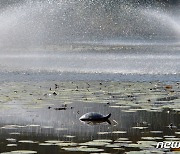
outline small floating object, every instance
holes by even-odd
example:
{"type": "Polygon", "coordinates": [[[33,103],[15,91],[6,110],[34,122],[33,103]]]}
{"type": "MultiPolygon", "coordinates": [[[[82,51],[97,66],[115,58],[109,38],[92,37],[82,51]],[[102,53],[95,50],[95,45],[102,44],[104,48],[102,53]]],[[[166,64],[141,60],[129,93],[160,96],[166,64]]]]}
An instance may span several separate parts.
{"type": "Polygon", "coordinates": [[[107,115],[103,115],[99,113],[94,112],[90,112],[88,113],[87,113],[83,115],[79,118],[81,121],[105,121],[109,119],[111,115],[111,113],[107,115]]]}
{"type": "Polygon", "coordinates": [[[64,107],[60,107],[58,108],[54,108],[54,110],[66,110],[68,108],[64,107]]]}
{"type": "Polygon", "coordinates": [[[170,129],[174,129],[178,127],[174,126],[171,122],[167,127],[170,129]]]}
{"type": "Polygon", "coordinates": [[[172,85],[166,85],[165,88],[168,89],[172,89],[173,88],[172,85]]]}
{"type": "Polygon", "coordinates": [[[58,94],[55,92],[53,92],[53,95],[56,96],[58,94]]]}

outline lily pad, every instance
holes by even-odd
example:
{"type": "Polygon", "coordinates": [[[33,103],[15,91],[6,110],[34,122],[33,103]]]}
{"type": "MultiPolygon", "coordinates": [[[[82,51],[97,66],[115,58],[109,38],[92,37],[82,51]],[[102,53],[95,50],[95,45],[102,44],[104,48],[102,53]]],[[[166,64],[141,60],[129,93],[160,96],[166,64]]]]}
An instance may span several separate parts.
{"type": "Polygon", "coordinates": [[[53,140],[47,140],[49,141],[45,141],[45,143],[55,144],[62,143],[65,141],[53,140]]]}
{"type": "Polygon", "coordinates": [[[150,131],[151,133],[158,134],[163,133],[163,131],[150,131]]]}
{"type": "Polygon", "coordinates": [[[54,146],[56,144],[50,143],[39,143],[40,146],[54,146]]]}
{"type": "Polygon", "coordinates": [[[70,146],[77,146],[78,144],[77,143],[69,142],[64,142],[62,143],[58,143],[54,145],[65,147],[70,146]]]}
{"type": "Polygon", "coordinates": [[[94,140],[92,141],[99,142],[109,142],[109,143],[113,141],[110,139],[96,139],[98,140],[94,140]]]}
{"type": "Polygon", "coordinates": [[[20,133],[16,132],[13,132],[8,134],[12,135],[20,135],[20,133]]]}
{"type": "Polygon", "coordinates": [[[139,141],[137,142],[138,144],[140,149],[149,148],[153,148],[156,144],[157,146],[157,142],[153,141],[139,141]]]}
{"type": "Polygon", "coordinates": [[[61,131],[68,130],[68,128],[55,128],[56,131],[61,131]]]}
{"type": "Polygon", "coordinates": [[[26,125],[29,127],[40,127],[40,125],[34,125],[36,124],[32,125],[34,124],[30,125],[26,125]]]}
{"type": "Polygon", "coordinates": [[[124,144],[118,143],[112,143],[114,144],[109,144],[104,147],[108,148],[118,148],[124,146],[124,144]]]}
{"type": "Polygon", "coordinates": [[[149,141],[154,140],[160,140],[164,138],[158,137],[141,137],[142,140],[151,140],[149,141]]]}
{"type": "Polygon", "coordinates": [[[165,138],[165,140],[172,141],[180,141],[180,138],[173,137],[175,138],[165,138]]]}
{"type": "Polygon", "coordinates": [[[74,138],[76,136],[68,135],[64,135],[64,137],[70,138],[74,138]]]}
{"type": "Polygon", "coordinates": [[[79,145],[84,146],[104,146],[110,143],[106,142],[98,141],[90,141],[88,142],[82,143],[79,145]]]}
{"type": "Polygon", "coordinates": [[[6,140],[10,142],[16,142],[16,139],[12,138],[7,138],[6,140]]]}
{"type": "Polygon", "coordinates": [[[18,150],[16,151],[11,151],[12,154],[36,154],[37,152],[36,151],[24,150],[18,150]]]}
{"type": "Polygon", "coordinates": [[[53,129],[53,126],[41,126],[41,128],[46,129],[53,129]]]}
{"type": "Polygon", "coordinates": [[[71,147],[67,148],[61,148],[64,150],[74,152],[72,151],[76,152],[74,151],[81,152],[102,152],[105,150],[103,149],[93,148],[89,148],[85,146],[80,146],[82,147],[73,147],[75,148],[71,147]]]}
{"type": "Polygon", "coordinates": [[[134,129],[138,129],[143,130],[144,129],[148,129],[148,127],[131,127],[134,129]]]}
{"type": "Polygon", "coordinates": [[[119,138],[115,141],[129,141],[129,139],[127,138],[119,138]]]}
{"type": "Polygon", "coordinates": [[[29,144],[38,143],[30,140],[21,140],[17,142],[22,143],[31,143],[29,144]]]}
{"type": "Polygon", "coordinates": [[[18,145],[16,144],[7,144],[7,147],[16,147],[18,145]]]}
{"type": "Polygon", "coordinates": [[[111,133],[116,134],[124,134],[128,132],[126,131],[114,131],[111,133]]]}
{"type": "Polygon", "coordinates": [[[97,134],[102,135],[111,133],[109,132],[98,132],[97,134]]]}

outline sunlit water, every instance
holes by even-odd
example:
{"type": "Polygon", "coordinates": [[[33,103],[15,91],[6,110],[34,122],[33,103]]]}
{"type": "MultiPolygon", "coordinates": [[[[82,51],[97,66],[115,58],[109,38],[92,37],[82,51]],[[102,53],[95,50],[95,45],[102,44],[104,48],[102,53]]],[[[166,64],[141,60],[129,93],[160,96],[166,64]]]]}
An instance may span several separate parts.
{"type": "Polygon", "coordinates": [[[29,53],[27,52],[21,52],[6,54],[1,54],[0,61],[1,71],[19,71],[40,72],[67,73],[91,73],[120,74],[138,74],[143,75],[150,74],[148,75],[167,74],[180,74],[180,57],[179,46],[175,46],[152,45],[146,45],[124,46],[120,47],[107,45],[99,50],[97,46],[93,47],[93,44],[89,50],[85,45],[82,49],[74,50],[76,49],[70,49],[67,51],[58,51],[36,52],[29,53]]]}

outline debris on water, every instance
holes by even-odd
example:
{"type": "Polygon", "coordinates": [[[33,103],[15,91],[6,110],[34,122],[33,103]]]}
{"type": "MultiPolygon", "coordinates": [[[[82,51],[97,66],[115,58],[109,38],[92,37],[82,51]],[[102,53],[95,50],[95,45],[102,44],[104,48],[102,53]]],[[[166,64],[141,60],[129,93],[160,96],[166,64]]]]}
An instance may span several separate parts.
{"type": "Polygon", "coordinates": [[[54,108],[54,110],[66,110],[68,108],[64,107],[60,107],[58,108],[54,108]]]}
{"type": "Polygon", "coordinates": [[[53,95],[56,96],[58,94],[55,92],[53,92],[53,95]]]}
{"type": "Polygon", "coordinates": [[[158,97],[157,101],[171,101],[179,98],[176,96],[167,96],[169,97],[159,98],[158,97]]]}
{"type": "Polygon", "coordinates": [[[168,89],[172,89],[173,88],[172,85],[166,85],[165,88],[168,89]]]}
{"type": "Polygon", "coordinates": [[[55,89],[58,89],[59,87],[59,85],[55,84],[55,89]]]}
{"type": "Polygon", "coordinates": [[[174,123],[171,123],[167,126],[169,129],[173,129],[178,128],[174,125],[172,124],[174,123]]]}
{"type": "Polygon", "coordinates": [[[51,109],[53,107],[49,106],[48,109],[51,109]]]}

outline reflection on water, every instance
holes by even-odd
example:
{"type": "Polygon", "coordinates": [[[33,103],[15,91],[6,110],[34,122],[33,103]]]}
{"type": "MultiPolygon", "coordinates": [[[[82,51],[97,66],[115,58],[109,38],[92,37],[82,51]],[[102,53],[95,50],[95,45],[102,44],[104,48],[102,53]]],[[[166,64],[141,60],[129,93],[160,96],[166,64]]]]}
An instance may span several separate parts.
{"type": "Polygon", "coordinates": [[[126,82],[93,82],[78,81],[74,82],[45,82],[37,83],[33,82],[25,83],[27,82],[5,83],[1,84],[0,97],[1,102],[0,117],[1,136],[0,141],[0,153],[21,150],[29,150],[41,153],[65,153],[74,151],[81,152],[118,152],[143,150],[158,151],[155,148],[156,142],[168,140],[179,140],[179,118],[179,82],[168,85],[158,82],[151,83],[145,82],[140,83],[126,82]],[[94,125],[90,125],[82,122],[79,119],[83,114],[91,111],[105,114],[112,113],[110,120],[112,124],[102,123],[94,125]],[[172,123],[173,127],[168,126],[172,123]]]}

